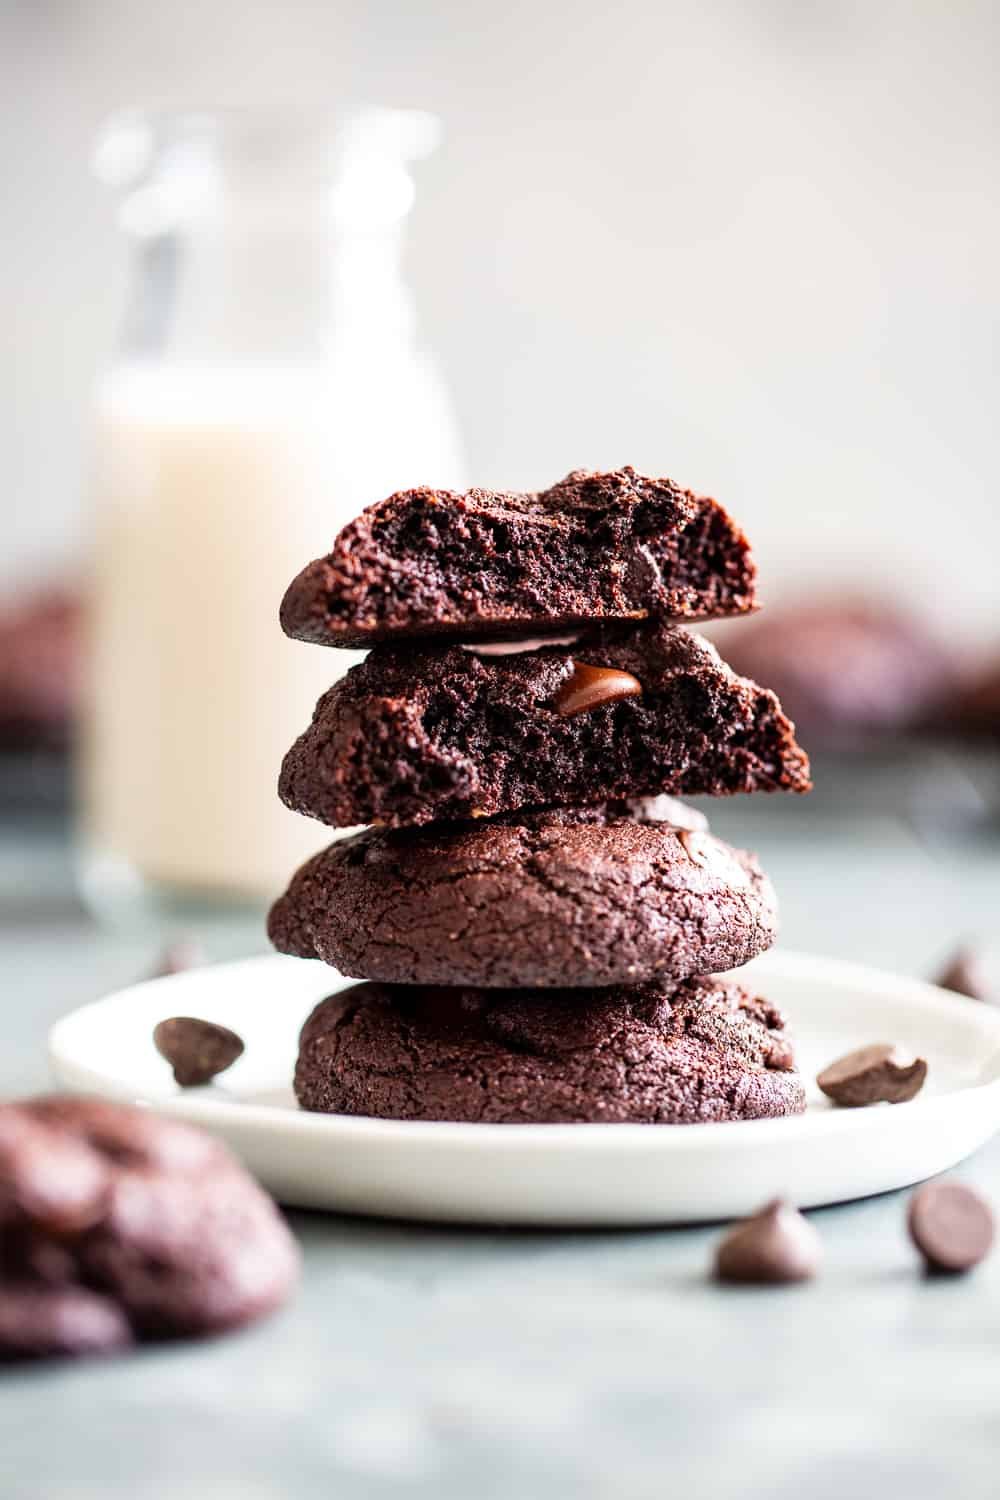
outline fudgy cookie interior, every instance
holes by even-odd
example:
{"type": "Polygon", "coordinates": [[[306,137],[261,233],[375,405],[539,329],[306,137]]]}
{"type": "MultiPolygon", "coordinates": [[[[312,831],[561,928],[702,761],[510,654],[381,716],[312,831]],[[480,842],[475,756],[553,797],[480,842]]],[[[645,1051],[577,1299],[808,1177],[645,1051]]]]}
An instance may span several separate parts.
{"type": "Polygon", "coordinates": [[[745,536],[716,501],[687,492],[667,479],[650,479],[628,468],[608,473],[575,472],[546,492],[522,494],[473,490],[465,495],[423,488],[402,492],[368,509],[341,532],[330,554],[309,565],[290,585],[281,607],[281,623],[289,636],[319,644],[363,646],[398,637],[448,634],[466,639],[550,632],[600,619],[701,619],[745,613],[755,607],[755,569],[745,536]]]}
{"type": "Polygon", "coordinates": [[[513,655],[485,656],[457,647],[378,647],[318,701],[312,724],[286,754],[278,785],[285,805],[335,827],[376,822],[394,826],[489,815],[536,804],[587,804],[659,793],[687,795],[810,789],[808,760],[774,694],[731,672],[708,641],[681,628],[608,628],[587,633],[573,647],[546,646],[513,655]],[[566,690],[580,661],[637,679],[642,692],[597,702],[584,711],[564,712],[566,690]]]}

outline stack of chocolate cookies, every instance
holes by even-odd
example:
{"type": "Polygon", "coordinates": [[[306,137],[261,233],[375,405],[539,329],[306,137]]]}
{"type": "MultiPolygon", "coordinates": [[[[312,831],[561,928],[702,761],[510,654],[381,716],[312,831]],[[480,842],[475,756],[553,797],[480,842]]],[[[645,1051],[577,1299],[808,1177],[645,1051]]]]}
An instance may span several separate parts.
{"type": "Polygon", "coordinates": [[[361,983],[320,1002],[303,1029],[294,1087],[305,1109],[414,1120],[687,1123],[800,1113],[806,1102],[781,1014],[765,1000],[723,974],[768,949],[776,933],[775,894],[755,858],[712,837],[702,815],[674,800],[679,795],[810,789],[808,763],[774,694],[731,672],[711,644],[677,623],[744,614],[756,608],[754,567],[744,534],[716,502],[627,469],[605,474],[578,472],[542,494],[407,490],[367,510],[291,583],[281,609],[284,631],[303,642],[372,650],[319,701],[311,725],[284,758],[279,792],[287,806],[337,828],[373,825],[331,845],[299,870],[269,916],[270,939],[284,953],[325,961],[361,983]]]}

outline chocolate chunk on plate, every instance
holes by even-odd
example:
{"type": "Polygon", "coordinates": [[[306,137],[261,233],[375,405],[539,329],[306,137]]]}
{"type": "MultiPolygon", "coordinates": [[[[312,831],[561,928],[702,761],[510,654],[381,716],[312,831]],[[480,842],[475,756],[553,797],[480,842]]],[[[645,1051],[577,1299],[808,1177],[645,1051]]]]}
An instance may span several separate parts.
{"type": "Polygon", "coordinates": [[[752,1284],[774,1284],[800,1282],[814,1277],[822,1265],[822,1245],[817,1231],[796,1208],[778,1198],[726,1233],[716,1249],[714,1271],[716,1280],[752,1284]]]}
{"type": "Polygon", "coordinates": [[[686,795],[785,790],[805,793],[810,788],[808,760],[774,694],[732,673],[709,642],[682,629],[663,626],[593,631],[572,647],[549,645],[525,652],[485,656],[457,647],[377,647],[319,700],[311,725],[285,756],[278,789],[285,805],[335,827],[380,822],[393,826],[496,814],[532,805],[592,803],[664,793],[686,795]],[[592,673],[582,681],[581,663],[592,673]]]}
{"type": "Polygon", "coordinates": [[[841,1107],[861,1107],[880,1102],[895,1104],[913,1099],[923,1086],[927,1072],[927,1061],[913,1056],[894,1044],[876,1043],[856,1050],[835,1061],[817,1075],[817,1084],[824,1094],[841,1107]]]}
{"type": "Polygon", "coordinates": [[[388,982],[506,987],[590,987],[689,977],[734,969],[766,950],[774,940],[777,923],[775,895],[753,856],[733,849],[707,833],[656,821],[656,798],[650,814],[635,806],[628,815],[607,807],[506,815],[502,819],[400,830],[374,829],[335,843],[303,865],[271,912],[268,933],[281,952],[327,961],[348,976],[388,982]]]}
{"type": "Polygon", "coordinates": [[[244,1051],[244,1043],[236,1033],[225,1027],[199,1018],[179,1016],[163,1020],[154,1028],[153,1039],[157,1050],[171,1064],[176,1082],[183,1087],[193,1087],[205,1084],[231,1066],[244,1051]]]}
{"type": "Polygon", "coordinates": [[[909,1202],[907,1220],[910,1235],[930,1271],[958,1273],[971,1269],[986,1257],[992,1246],[994,1235],[994,1218],[988,1203],[971,1188],[959,1182],[946,1179],[926,1184],[914,1193],[909,1202]]]}
{"type": "Polygon", "coordinates": [[[330,554],[309,564],[290,585],[281,607],[281,623],[288,636],[320,644],[361,648],[383,640],[445,634],[455,639],[498,639],[563,630],[596,620],[694,620],[744,614],[756,608],[755,569],[744,534],[717,502],[627,467],[610,473],[579,471],[540,493],[506,493],[475,489],[463,494],[426,488],[402,491],[368,509],[338,535],[330,554]]]}

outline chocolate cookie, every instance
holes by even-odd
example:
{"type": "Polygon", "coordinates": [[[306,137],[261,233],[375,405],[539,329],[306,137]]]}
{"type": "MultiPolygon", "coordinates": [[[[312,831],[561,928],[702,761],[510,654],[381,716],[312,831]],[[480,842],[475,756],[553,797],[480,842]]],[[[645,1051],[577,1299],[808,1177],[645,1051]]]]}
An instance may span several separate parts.
{"type": "Polygon", "coordinates": [[[462,639],[493,639],[558,630],[597,620],[700,619],[743,614],[755,608],[755,569],[744,534],[714,500],[692,494],[666,479],[648,478],[627,467],[607,474],[577,471],[545,492],[524,494],[472,490],[465,494],[424,488],[403,491],[371,507],[341,532],[329,554],[306,567],[288,588],[281,609],[281,624],[288,636],[319,644],[364,647],[386,639],[445,634],[462,639]]]}
{"type": "Polygon", "coordinates": [[[722,646],[737,671],[770,683],[812,748],[853,749],[875,740],[909,732],[939,716],[940,706],[954,694],[958,665],[950,647],[925,623],[878,601],[819,600],[773,611],[739,631],[726,632],[722,646]]]}
{"type": "Polygon", "coordinates": [[[753,856],[735,850],[706,833],[627,818],[613,807],[510,815],[497,821],[401,830],[371,830],[335,843],[303,865],[270,913],[269,936],[281,952],[331,963],[347,976],[387,982],[490,987],[594,987],[686,978],[736,968],[771,946],[776,932],[775,895],[753,856]]]}
{"type": "Polygon", "coordinates": [[[975,737],[981,736],[1000,740],[1000,656],[996,656],[991,662],[979,664],[976,670],[969,673],[966,682],[941,714],[938,727],[951,734],[957,731],[975,737]]]}
{"type": "Polygon", "coordinates": [[[337,827],[379,822],[394,826],[493,814],[532,805],[590,803],[657,793],[720,794],[780,789],[803,792],[810,789],[808,761],[774,694],[732,673],[709,642],[682,629],[664,627],[593,632],[570,648],[552,645],[521,653],[485,656],[457,647],[377,648],[320,699],[311,726],[285,755],[278,788],[285,805],[337,827]],[[580,671],[580,665],[610,669],[606,694],[580,671]]]}
{"type": "Polygon", "coordinates": [[[269,1312],[285,1299],[297,1276],[298,1251],[275,1206],[223,1146],[198,1130],[139,1110],[95,1099],[53,1096],[0,1105],[0,1360],[111,1351],[144,1339],[202,1335],[241,1325],[269,1312]]]}
{"type": "Polygon", "coordinates": [[[444,1120],[494,1123],[575,1122],[679,1124],[790,1115],[805,1110],[805,1096],[780,1012],[735,984],[705,977],[675,987],[656,984],[591,992],[547,990],[505,991],[364,984],[321,1001],[302,1029],[295,1092],[304,1109],[406,1120],[444,1120]]]}
{"type": "Polygon", "coordinates": [[[0,606],[0,748],[6,750],[65,749],[72,736],[80,698],[83,614],[82,601],[69,590],[49,589],[0,606]]]}

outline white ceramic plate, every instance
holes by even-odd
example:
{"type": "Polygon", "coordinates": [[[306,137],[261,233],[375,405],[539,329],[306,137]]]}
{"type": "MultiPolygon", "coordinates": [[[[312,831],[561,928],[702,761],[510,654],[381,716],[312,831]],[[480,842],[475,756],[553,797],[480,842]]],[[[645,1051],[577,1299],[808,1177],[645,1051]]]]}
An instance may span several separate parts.
{"type": "Polygon", "coordinates": [[[788,1013],[811,1098],[806,1115],[789,1119],[676,1127],[625,1125],[492,1125],[396,1122],[298,1112],[290,1088],[299,1026],[317,1000],[348,983],[318,963],[272,956],[196,970],[132,986],[63,1018],[50,1033],[50,1059],[57,1081],[70,1088],[135,1101],[207,1127],[228,1141],[269,1189],[284,1203],[374,1215],[458,1221],[555,1225],[633,1225],[705,1220],[743,1215],[779,1193],[806,1207],[897,1189],[952,1166],[1000,1130],[1000,1011],[917,982],[835,961],[778,951],[740,971],[788,1013]],[[903,1105],[837,1111],[811,1086],[816,1070],[851,1048],[873,1041],[897,1041],[929,1060],[928,1082],[916,1100],[903,1105]],[[192,1014],[230,1026],[246,1040],[245,1056],[208,1088],[180,1091],[150,1041],[154,1023],[172,1014],[192,1014]]]}

